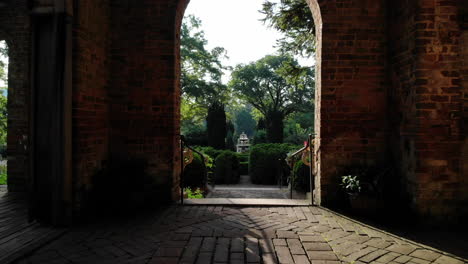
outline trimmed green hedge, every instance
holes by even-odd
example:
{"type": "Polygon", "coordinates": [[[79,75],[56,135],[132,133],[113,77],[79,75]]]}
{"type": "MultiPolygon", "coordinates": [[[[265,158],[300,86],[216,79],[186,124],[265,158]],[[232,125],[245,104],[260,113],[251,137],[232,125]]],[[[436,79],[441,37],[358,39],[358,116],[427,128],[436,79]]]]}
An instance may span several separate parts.
{"type": "Polygon", "coordinates": [[[219,155],[225,151],[227,150],[225,150],[215,149],[215,148],[207,146],[196,146],[195,149],[205,154],[206,154],[215,160],[218,156],[219,155]]]}
{"type": "Polygon", "coordinates": [[[255,145],[251,148],[249,162],[249,174],[251,177],[252,183],[257,184],[277,184],[279,175],[284,174],[287,169],[284,160],[286,157],[288,152],[299,149],[301,147],[299,146],[285,143],[281,144],[268,143],[270,144],[259,144],[255,145]]]}
{"type": "Polygon", "coordinates": [[[304,164],[302,160],[300,160],[296,162],[294,166],[292,175],[293,187],[296,191],[303,192],[310,192],[310,190],[309,167],[304,164]]]}
{"type": "Polygon", "coordinates": [[[248,175],[249,162],[248,161],[246,162],[240,162],[240,167],[239,171],[240,175],[248,175]]]}
{"type": "Polygon", "coordinates": [[[240,167],[238,158],[235,152],[229,151],[224,151],[219,154],[215,160],[215,164],[214,175],[216,184],[234,184],[238,183],[240,178],[239,175],[239,167],[240,167]]]}
{"type": "Polygon", "coordinates": [[[205,176],[207,172],[207,169],[205,165],[202,157],[198,154],[194,152],[193,155],[193,161],[185,167],[184,172],[184,187],[189,187],[193,189],[197,188],[202,187],[206,184],[205,180],[205,176]]]}

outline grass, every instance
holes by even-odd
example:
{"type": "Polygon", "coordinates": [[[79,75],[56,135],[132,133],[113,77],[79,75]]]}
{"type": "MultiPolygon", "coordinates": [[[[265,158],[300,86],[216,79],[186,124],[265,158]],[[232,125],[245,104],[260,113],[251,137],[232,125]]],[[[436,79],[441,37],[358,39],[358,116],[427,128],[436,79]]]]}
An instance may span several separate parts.
{"type": "Polygon", "coordinates": [[[196,190],[192,191],[191,188],[185,188],[184,191],[187,195],[187,198],[192,199],[199,199],[204,198],[203,195],[202,191],[198,188],[196,190]]]}
{"type": "Polygon", "coordinates": [[[0,165],[0,185],[6,185],[7,183],[7,169],[6,165],[0,165]]]}

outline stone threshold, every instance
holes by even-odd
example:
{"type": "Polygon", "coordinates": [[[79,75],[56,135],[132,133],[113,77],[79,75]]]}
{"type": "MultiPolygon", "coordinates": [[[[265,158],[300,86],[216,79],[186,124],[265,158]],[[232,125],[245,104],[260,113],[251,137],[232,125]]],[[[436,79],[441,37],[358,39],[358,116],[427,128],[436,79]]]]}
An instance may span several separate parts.
{"type": "Polygon", "coordinates": [[[184,199],[184,205],[200,205],[239,206],[309,206],[311,205],[310,201],[306,200],[282,199],[271,199],[237,198],[205,198],[201,199],[184,199]]]}

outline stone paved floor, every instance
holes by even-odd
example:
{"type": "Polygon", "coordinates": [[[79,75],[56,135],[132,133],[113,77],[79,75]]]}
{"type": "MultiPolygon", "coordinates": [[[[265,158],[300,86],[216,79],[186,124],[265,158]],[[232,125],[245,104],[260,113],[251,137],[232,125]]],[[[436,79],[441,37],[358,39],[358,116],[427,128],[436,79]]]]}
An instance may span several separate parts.
{"type": "Polygon", "coordinates": [[[234,207],[212,206],[172,206],[162,211],[144,216],[135,216],[130,219],[113,219],[79,228],[74,228],[65,235],[16,263],[159,263],[233,263],[284,263],[337,264],[347,263],[362,264],[366,263],[415,264],[462,264],[468,262],[387,234],[350,220],[318,207],[234,207]]]}
{"type": "MultiPolygon", "coordinates": [[[[207,196],[206,198],[250,198],[273,199],[290,199],[290,195],[287,185],[280,188],[276,185],[262,185],[252,184],[249,175],[241,175],[239,184],[227,185],[216,185],[207,196]]],[[[293,197],[295,199],[305,199],[305,194],[294,192],[293,197]]]]}
{"type": "Polygon", "coordinates": [[[261,198],[284,199],[289,199],[289,193],[287,188],[283,189],[270,189],[254,188],[256,189],[248,188],[227,188],[217,187],[208,194],[207,198],[261,198]]]}
{"type": "Polygon", "coordinates": [[[34,248],[45,243],[52,240],[63,233],[63,230],[59,229],[53,229],[49,227],[43,226],[35,222],[29,222],[28,219],[26,194],[18,193],[14,193],[0,192],[0,263],[8,263],[34,248]]]}

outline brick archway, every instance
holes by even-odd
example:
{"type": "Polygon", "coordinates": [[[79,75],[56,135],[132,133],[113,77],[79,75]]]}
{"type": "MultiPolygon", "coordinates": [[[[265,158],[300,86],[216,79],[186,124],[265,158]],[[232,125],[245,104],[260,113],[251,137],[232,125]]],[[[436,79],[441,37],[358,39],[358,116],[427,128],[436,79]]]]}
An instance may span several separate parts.
{"type": "MultiPolygon", "coordinates": [[[[348,10],[348,6],[319,0],[307,0],[314,18],[316,29],[317,46],[316,59],[316,102],[315,117],[316,147],[315,151],[316,163],[316,188],[314,198],[316,204],[332,204],[336,199],[333,195],[339,187],[339,175],[341,167],[355,163],[369,165],[376,164],[386,159],[387,152],[386,147],[387,126],[384,117],[386,113],[386,78],[384,70],[385,47],[384,49],[385,31],[384,25],[385,17],[383,4],[377,3],[354,1],[350,1],[359,8],[348,10]],[[339,17],[342,13],[350,13],[345,19],[339,17]],[[353,16],[360,17],[357,23],[353,16]]],[[[177,12],[177,29],[180,28],[181,16],[187,4],[186,0],[181,0],[179,8],[183,9],[177,12]]]]}

